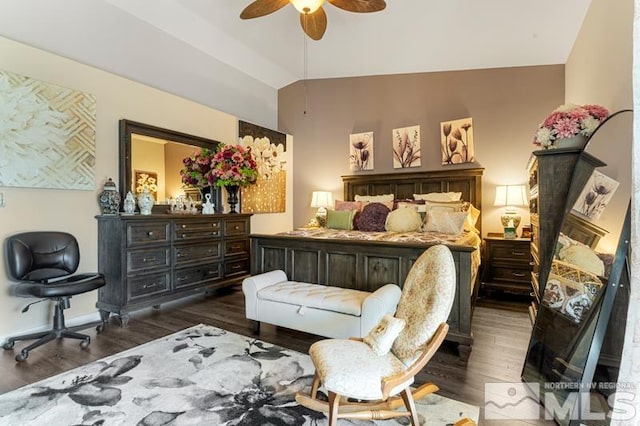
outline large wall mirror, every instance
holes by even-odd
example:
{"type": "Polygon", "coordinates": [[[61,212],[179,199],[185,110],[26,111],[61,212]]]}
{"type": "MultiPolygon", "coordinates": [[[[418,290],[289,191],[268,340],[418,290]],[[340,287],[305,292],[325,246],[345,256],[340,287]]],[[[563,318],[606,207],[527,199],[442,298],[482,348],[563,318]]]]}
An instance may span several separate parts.
{"type": "Polygon", "coordinates": [[[575,167],[567,199],[561,231],[557,237],[547,281],[541,288],[542,295],[522,375],[525,382],[539,387],[539,395],[549,417],[553,417],[559,425],[607,424],[617,377],[623,343],[629,294],[629,277],[627,266],[629,235],[629,210],[631,195],[631,162],[633,113],[628,109],[611,115],[591,136],[575,167]]]}
{"type": "MultiPolygon", "coordinates": [[[[200,148],[216,149],[222,142],[124,119],[119,124],[120,153],[119,174],[120,193],[124,196],[130,190],[135,196],[141,183],[146,182],[155,185],[153,193],[156,200],[155,212],[163,212],[167,210],[168,200],[191,191],[184,187],[181,180],[180,171],[183,166],[183,159],[191,155],[200,148]]],[[[221,206],[221,202],[214,200],[215,206],[221,206]]],[[[198,195],[195,189],[194,198],[198,195]]]]}

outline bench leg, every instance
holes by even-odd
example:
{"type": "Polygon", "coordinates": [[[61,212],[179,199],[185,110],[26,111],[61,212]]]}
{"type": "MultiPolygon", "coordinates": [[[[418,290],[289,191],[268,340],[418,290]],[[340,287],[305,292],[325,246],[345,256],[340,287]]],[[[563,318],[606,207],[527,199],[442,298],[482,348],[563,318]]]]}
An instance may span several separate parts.
{"type": "Polygon", "coordinates": [[[253,334],[255,335],[259,335],[260,331],[260,322],[258,321],[252,321],[253,329],[253,334]]]}

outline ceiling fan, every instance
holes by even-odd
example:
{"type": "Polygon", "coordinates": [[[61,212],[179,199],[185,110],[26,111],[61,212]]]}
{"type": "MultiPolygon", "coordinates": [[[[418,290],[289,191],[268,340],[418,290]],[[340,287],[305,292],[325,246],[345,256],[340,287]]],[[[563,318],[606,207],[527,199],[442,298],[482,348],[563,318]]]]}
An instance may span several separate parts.
{"type": "MultiPolygon", "coordinates": [[[[315,40],[320,40],[324,35],[327,25],[327,17],[322,7],[325,0],[255,0],[243,10],[239,16],[243,19],[251,19],[267,15],[277,11],[290,3],[300,12],[300,23],[305,33],[311,38],[315,40]]],[[[385,0],[326,0],[331,4],[339,8],[350,12],[363,13],[368,13],[384,10],[386,6],[385,0]]]]}

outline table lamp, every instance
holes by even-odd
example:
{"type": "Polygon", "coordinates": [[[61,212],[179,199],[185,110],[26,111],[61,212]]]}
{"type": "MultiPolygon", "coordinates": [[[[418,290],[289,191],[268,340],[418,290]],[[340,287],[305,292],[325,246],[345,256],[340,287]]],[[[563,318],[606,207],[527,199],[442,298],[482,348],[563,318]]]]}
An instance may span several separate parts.
{"type": "Polygon", "coordinates": [[[505,210],[500,219],[504,229],[504,238],[515,238],[517,229],[521,221],[521,216],[516,211],[515,206],[527,206],[526,185],[498,185],[496,188],[496,194],[494,204],[494,206],[504,206],[505,210]]]}
{"type": "Polygon", "coordinates": [[[312,196],[311,207],[318,208],[316,214],[316,218],[318,225],[323,227],[326,226],[327,214],[327,208],[333,206],[332,193],[327,191],[313,191],[312,196]]]}

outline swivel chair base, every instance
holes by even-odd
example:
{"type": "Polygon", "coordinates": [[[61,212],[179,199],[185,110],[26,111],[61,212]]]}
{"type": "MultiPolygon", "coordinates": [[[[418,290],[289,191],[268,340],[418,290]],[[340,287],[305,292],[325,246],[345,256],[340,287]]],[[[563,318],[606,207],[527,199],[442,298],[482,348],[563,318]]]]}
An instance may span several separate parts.
{"type": "MultiPolygon", "coordinates": [[[[86,349],[89,345],[91,340],[88,335],[75,332],[74,330],[86,328],[92,324],[86,324],[70,328],[66,328],[63,310],[69,307],[69,297],[61,297],[56,299],[53,330],[22,335],[10,338],[2,345],[5,350],[12,349],[17,341],[37,339],[37,340],[21,350],[19,354],[14,357],[16,361],[21,362],[27,359],[30,351],[52,340],[66,337],[81,340],[80,345],[82,349],[86,349]]],[[[100,322],[96,329],[98,333],[102,332],[104,328],[104,324],[100,322]]]]}

